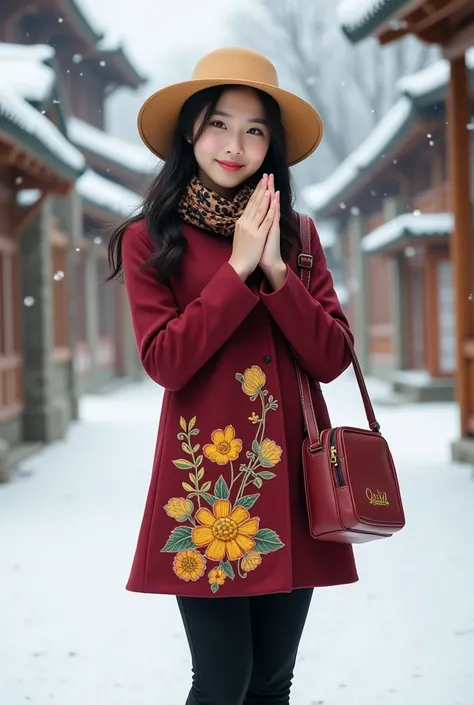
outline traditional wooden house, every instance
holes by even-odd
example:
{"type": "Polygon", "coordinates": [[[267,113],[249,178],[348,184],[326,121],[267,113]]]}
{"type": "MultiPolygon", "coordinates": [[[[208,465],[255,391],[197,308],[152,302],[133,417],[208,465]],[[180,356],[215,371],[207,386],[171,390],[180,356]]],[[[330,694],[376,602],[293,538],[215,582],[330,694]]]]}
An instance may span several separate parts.
{"type": "MultiPolygon", "coordinates": [[[[446,92],[449,80],[449,65],[443,60],[422,71],[399,81],[400,99],[363,144],[341,164],[326,182],[308,188],[305,192],[306,201],[319,218],[333,219],[339,232],[336,248],[348,290],[347,311],[355,327],[360,358],[366,372],[391,382],[395,393],[406,399],[422,401],[452,398],[456,366],[452,263],[448,250],[453,229],[446,157],[446,92]]],[[[470,53],[468,59],[474,86],[474,54],[470,53]]]]}
{"type": "Polygon", "coordinates": [[[37,82],[41,74],[42,61],[49,53],[49,47],[31,48],[29,66],[18,68],[16,60],[6,60],[4,47],[0,46],[0,384],[0,478],[5,479],[12,460],[9,448],[20,445],[25,452],[37,443],[61,437],[74,413],[76,401],[73,388],[69,383],[71,370],[63,330],[68,321],[66,286],[59,268],[55,269],[55,242],[51,213],[51,197],[65,198],[86,166],[83,155],[68,142],[62,131],[11,87],[13,83],[37,82]],[[53,319],[50,314],[53,307],[58,315],[53,319]]]}
{"type": "Polygon", "coordinates": [[[473,203],[472,86],[469,75],[469,65],[474,45],[474,8],[472,0],[368,0],[362,3],[357,0],[345,0],[338,6],[342,28],[351,41],[356,42],[373,33],[383,45],[410,33],[425,42],[439,45],[449,66],[448,97],[446,104],[446,137],[451,207],[454,223],[450,246],[450,259],[452,270],[455,327],[456,398],[459,403],[460,421],[460,437],[452,446],[454,459],[472,463],[474,459],[474,322],[472,296],[474,279],[473,244],[473,203]]]}
{"type": "Polygon", "coordinates": [[[106,247],[110,226],[127,216],[140,200],[156,166],[146,150],[114,138],[104,132],[105,99],[118,87],[136,88],[144,81],[121,49],[108,46],[98,28],[92,27],[74,0],[43,0],[37,3],[7,0],[0,8],[0,117],[0,142],[3,146],[4,122],[7,147],[1,153],[0,222],[1,226],[0,249],[3,258],[0,270],[0,307],[3,330],[0,339],[0,477],[5,477],[17,458],[43,443],[63,436],[71,419],[77,418],[80,392],[96,390],[118,377],[142,378],[123,287],[104,284],[108,273],[106,247]],[[35,179],[22,173],[33,161],[29,153],[37,154],[37,143],[43,141],[43,149],[34,166],[35,179]],[[28,351],[40,351],[36,357],[28,351]],[[19,384],[22,376],[28,384],[19,384]]]}

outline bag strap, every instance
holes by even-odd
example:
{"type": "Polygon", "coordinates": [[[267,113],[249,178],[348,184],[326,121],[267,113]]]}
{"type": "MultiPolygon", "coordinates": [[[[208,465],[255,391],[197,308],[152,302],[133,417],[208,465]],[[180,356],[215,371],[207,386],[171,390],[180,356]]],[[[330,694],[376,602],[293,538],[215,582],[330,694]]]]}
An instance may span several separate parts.
{"type": "MultiPolygon", "coordinates": [[[[312,400],[310,382],[307,374],[301,368],[299,364],[295,362],[303,413],[310,443],[310,451],[315,452],[321,448],[320,435],[312,400]]],[[[310,288],[313,260],[311,240],[311,226],[309,217],[299,214],[299,221],[302,250],[298,257],[298,266],[300,270],[300,278],[309,292],[310,288]]],[[[351,354],[354,369],[357,381],[362,398],[369,426],[372,431],[379,432],[380,426],[376,419],[375,414],[360,365],[348,331],[340,322],[336,320],[342,331],[351,354]]]]}

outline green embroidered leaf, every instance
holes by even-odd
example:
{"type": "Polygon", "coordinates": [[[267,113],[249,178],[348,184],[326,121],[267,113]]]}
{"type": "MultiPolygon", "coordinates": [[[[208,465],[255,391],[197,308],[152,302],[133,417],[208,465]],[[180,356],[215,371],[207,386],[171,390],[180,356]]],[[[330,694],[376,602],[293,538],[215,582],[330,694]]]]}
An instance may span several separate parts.
{"type": "Polygon", "coordinates": [[[191,449],[189,445],[187,443],[183,442],[182,445],[182,449],[185,453],[190,454],[191,454],[191,449]]]}
{"type": "Polygon", "coordinates": [[[218,498],[217,498],[206,491],[201,494],[202,498],[206,501],[212,506],[215,504],[218,498]]]}
{"type": "Polygon", "coordinates": [[[192,484],[196,485],[196,478],[194,474],[193,473],[189,473],[189,478],[192,484]]]}
{"type": "Polygon", "coordinates": [[[274,400],[273,394],[272,396],[271,394],[268,398],[269,403],[271,404],[274,400]]]}
{"type": "Polygon", "coordinates": [[[194,454],[197,453],[197,452],[200,448],[200,444],[196,444],[193,448],[192,451],[194,454]]]}
{"type": "Polygon", "coordinates": [[[221,475],[216,483],[215,488],[215,495],[217,499],[228,499],[229,495],[229,489],[222,475],[221,475]]]}
{"type": "Polygon", "coordinates": [[[266,471],[263,471],[258,473],[259,477],[260,477],[265,480],[269,480],[274,478],[277,476],[274,473],[266,471]]]}
{"type": "Polygon", "coordinates": [[[279,550],[284,547],[284,545],[279,538],[275,531],[268,529],[260,529],[255,536],[255,546],[254,550],[260,553],[265,554],[279,550]]]}
{"type": "Polygon", "coordinates": [[[241,373],[237,373],[235,376],[235,379],[241,383],[245,382],[244,381],[244,377],[241,373]]]}
{"type": "Polygon", "coordinates": [[[214,583],[211,585],[211,589],[213,593],[217,593],[219,589],[220,586],[216,583],[214,583]]]}
{"type": "Polygon", "coordinates": [[[188,483],[184,482],[183,481],[182,486],[187,492],[193,492],[195,488],[194,488],[188,483]]]}
{"type": "Polygon", "coordinates": [[[200,431],[198,430],[200,429],[195,428],[194,429],[190,431],[190,435],[195,436],[193,435],[198,435],[200,431]]]}
{"type": "Polygon", "coordinates": [[[170,552],[172,553],[195,548],[195,545],[191,537],[191,527],[177,527],[172,531],[166,544],[161,550],[161,552],[170,552]]]}
{"type": "Polygon", "coordinates": [[[226,576],[233,580],[234,580],[235,576],[235,574],[231,564],[227,561],[221,561],[220,566],[220,568],[225,572],[226,576]]]}
{"type": "Polygon", "coordinates": [[[269,468],[270,467],[274,467],[275,463],[265,458],[260,457],[259,460],[260,465],[263,467],[269,468]]]}
{"type": "Polygon", "coordinates": [[[253,482],[254,486],[258,488],[259,489],[261,489],[263,485],[263,480],[259,477],[257,477],[253,482]]]}
{"type": "Polygon", "coordinates": [[[242,506],[248,510],[252,508],[260,496],[260,494],[252,494],[254,495],[249,495],[241,497],[240,499],[236,501],[234,506],[242,506]]]}
{"type": "Polygon", "coordinates": [[[208,492],[208,491],[210,488],[212,483],[210,482],[212,481],[208,481],[203,484],[202,489],[203,492],[208,492]]]}
{"type": "Polygon", "coordinates": [[[204,468],[200,468],[200,469],[197,474],[197,477],[198,481],[202,479],[204,475],[204,468]]]}
{"type": "Polygon", "coordinates": [[[203,456],[201,455],[196,459],[195,464],[196,462],[196,467],[198,467],[202,464],[203,458],[203,456]]]}
{"type": "Polygon", "coordinates": [[[195,427],[196,419],[197,417],[195,416],[190,420],[188,430],[190,431],[195,427]]]}
{"type": "Polygon", "coordinates": [[[181,415],[180,420],[180,426],[182,429],[182,430],[186,432],[187,430],[187,425],[185,420],[181,415]]]}
{"type": "Polygon", "coordinates": [[[194,467],[192,463],[185,459],[177,459],[179,460],[174,460],[172,461],[175,466],[180,469],[186,470],[193,469],[194,467]]]}
{"type": "Polygon", "coordinates": [[[258,454],[260,446],[257,440],[255,439],[252,444],[252,449],[255,454],[258,454]]]}
{"type": "Polygon", "coordinates": [[[187,437],[185,433],[178,433],[177,436],[178,440],[182,441],[186,440],[187,437]]]}

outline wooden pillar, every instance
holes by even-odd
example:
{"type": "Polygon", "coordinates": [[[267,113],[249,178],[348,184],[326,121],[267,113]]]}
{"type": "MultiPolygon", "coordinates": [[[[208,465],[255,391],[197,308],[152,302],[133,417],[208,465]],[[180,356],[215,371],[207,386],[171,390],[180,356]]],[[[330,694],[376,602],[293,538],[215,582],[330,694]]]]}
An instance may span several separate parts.
{"type": "Polygon", "coordinates": [[[472,434],[471,417],[474,413],[474,395],[472,391],[472,364],[465,354],[466,343],[473,336],[470,295],[473,290],[472,261],[470,183],[469,133],[466,127],[470,118],[470,106],[466,65],[464,56],[450,60],[451,75],[448,105],[448,151],[452,208],[455,222],[454,231],[451,240],[451,253],[453,268],[455,320],[457,332],[456,346],[457,368],[456,389],[460,412],[461,438],[472,434]]]}

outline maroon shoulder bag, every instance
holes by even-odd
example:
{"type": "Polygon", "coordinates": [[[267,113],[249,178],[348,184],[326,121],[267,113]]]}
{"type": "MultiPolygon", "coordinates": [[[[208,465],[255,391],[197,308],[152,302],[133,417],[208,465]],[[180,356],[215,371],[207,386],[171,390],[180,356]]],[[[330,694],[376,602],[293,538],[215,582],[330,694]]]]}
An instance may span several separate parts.
{"type": "MultiPolygon", "coordinates": [[[[303,443],[302,454],[307,506],[311,534],[315,539],[345,543],[362,543],[391,536],[405,526],[405,518],[396,471],[389,447],[380,430],[357,357],[349,335],[341,324],[341,330],[344,334],[352,356],[352,362],[368,420],[368,429],[341,426],[320,431],[316,419],[308,376],[296,362],[296,367],[307,436],[303,443]]],[[[301,280],[309,291],[312,263],[311,230],[309,218],[300,215],[300,231],[303,250],[298,259],[301,280]]]]}

